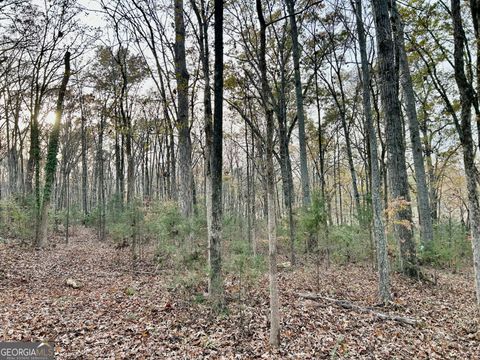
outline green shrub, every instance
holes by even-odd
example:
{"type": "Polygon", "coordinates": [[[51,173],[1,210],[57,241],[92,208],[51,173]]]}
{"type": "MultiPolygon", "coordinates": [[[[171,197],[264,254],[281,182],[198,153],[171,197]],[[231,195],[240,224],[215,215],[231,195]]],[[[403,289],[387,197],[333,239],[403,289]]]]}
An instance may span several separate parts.
{"type": "Polygon", "coordinates": [[[241,239],[230,242],[228,248],[228,253],[226,257],[225,271],[235,273],[241,272],[250,273],[254,277],[260,273],[264,272],[266,269],[264,259],[261,255],[253,256],[248,242],[243,239],[241,239]]]}
{"type": "Polygon", "coordinates": [[[355,261],[366,261],[371,258],[370,245],[370,233],[368,227],[364,228],[356,224],[354,225],[343,225],[332,227],[330,233],[330,250],[333,261],[344,263],[355,261]]]}
{"type": "Polygon", "coordinates": [[[189,233],[190,225],[181,215],[177,205],[173,202],[154,202],[152,205],[146,215],[144,220],[145,234],[150,238],[162,242],[171,240],[175,241],[183,238],[189,233]]]}
{"type": "Polygon", "coordinates": [[[437,267],[446,268],[452,268],[457,269],[463,265],[470,262],[472,258],[472,251],[471,244],[469,240],[467,230],[464,225],[457,221],[451,219],[434,225],[434,238],[430,248],[424,248],[422,244],[419,247],[419,255],[422,262],[430,264],[437,267]]]}
{"type": "Polygon", "coordinates": [[[197,208],[197,214],[189,221],[182,216],[176,202],[168,201],[170,202],[154,202],[145,215],[143,223],[143,233],[148,240],[155,242],[155,260],[164,265],[173,266],[191,269],[200,269],[204,270],[206,259],[205,251],[206,247],[206,224],[205,215],[202,208],[197,208]],[[199,239],[205,239],[200,242],[199,239]]]}
{"type": "Polygon", "coordinates": [[[329,238],[327,235],[327,214],[326,203],[319,192],[313,192],[312,199],[310,207],[301,211],[299,219],[299,226],[297,234],[298,238],[304,246],[306,251],[316,251],[329,248],[329,238]]]}
{"type": "Polygon", "coordinates": [[[67,219],[67,215],[68,217],[69,226],[74,226],[82,223],[84,219],[83,212],[78,203],[73,203],[75,204],[71,204],[69,210],[63,209],[55,211],[51,211],[51,215],[49,221],[51,225],[58,224],[62,224],[66,227],[67,219]]]}
{"type": "MultiPolygon", "coordinates": [[[[107,206],[106,223],[106,230],[112,240],[118,244],[122,244],[129,243],[134,234],[138,242],[144,235],[144,216],[142,208],[138,200],[134,200],[131,205],[125,204],[121,209],[114,206],[107,206]]],[[[99,211],[96,211],[96,217],[95,222],[98,227],[99,215],[99,211]]]]}
{"type": "Polygon", "coordinates": [[[0,201],[0,236],[7,238],[16,239],[24,241],[30,240],[33,238],[35,231],[35,202],[29,197],[24,198],[20,197],[17,198],[11,197],[10,198],[4,199],[0,201]]]}

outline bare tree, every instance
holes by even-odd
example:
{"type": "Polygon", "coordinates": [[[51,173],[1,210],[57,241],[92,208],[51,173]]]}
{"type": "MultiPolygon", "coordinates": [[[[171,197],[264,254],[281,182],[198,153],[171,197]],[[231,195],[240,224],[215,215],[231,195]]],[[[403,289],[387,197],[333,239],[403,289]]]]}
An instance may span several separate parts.
{"type": "Polygon", "coordinates": [[[376,30],[381,101],[386,130],[386,143],[388,155],[388,169],[391,198],[391,205],[395,215],[394,226],[396,239],[399,245],[402,263],[402,269],[405,274],[415,277],[419,274],[412,228],[412,216],[405,157],[404,134],[401,118],[401,113],[395,69],[393,65],[395,61],[395,49],[393,40],[392,27],[388,10],[388,0],[372,0],[376,30]]]}
{"type": "Polygon", "coordinates": [[[405,102],[406,113],[408,121],[416,179],[421,237],[424,246],[429,249],[432,245],[433,237],[433,229],[429,197],[429,193],[427,185],[422,147],[413,86],[408,59],[405,49],[404,36],[404,26],[397,9],[396,2],[393,0],[392,5],[393,19],[396,31],[394,37],[398,54],[398,59],[400,70],[400,81],[403,91],[405,102]]]}
{"type": "Polygon", "coordinates": [[[475,92],[472,85],[468,80],[465,71],[464,55],[465,47],[465,32],[463,27],[460,0],[451,0],[451,14],[453,23],[454,35],[454,62],[455,78],[460,95],[461,108],[460,123],[456,123],[457,130],[463,150],[463,158],[467,182],[468,200],[470,215],[470,225],[472,238],[473,260],[475,275],[476,302],[480,305],[480,208],[478,196],[477,181],[477,170],[475,164],[475,159],[474,144],[471,125],[472,109],[475,97],[475,92]]]}
{"type": "Polygon", "coordinates": [[[67,86],[70,76],[70,52],[66,51],[64,60],[65,62],[65,70],[59,90],[55,113],[55,121],[49,141],[48,148],[47,159],[45,167],[45,182],[41,207],[39,214],[39,220],[37,224],[35,244],[36,249],[44,246],[46,241],[48,213],[57,165],[57,156],[59,144],[59,138],[62,115],[67,86]]]}
{"type": "Polygon", "coordinates": [[[300,69],[300,63],[301,51],[298,39],[298,31],[295,10],[295,4],[294,0],[286,0],[287,8],[289,16],[290,25],[292,40],[292,54],[294,65],[295,87],[296,103],[298,126],[300,161],[300,167],[303,202],[304,207],[310,205],[310,190],[308,170],[306,146],[305,126],[302,84],[300,69]]]}
{"type": "Polygon", "coordinates": [[[188,89],[189,75],[186,62],[185,41],[184,7],[183,0],[175,0],[175,70],[177,85],[177,120],[176,125],[178,132],[178,139],[179,143],[178,148],[179,172],[180,183],[179,192],[179,202],[182,213],[186,218],[190,218],[193,214],[192,163],[191,152],[192,147],[190,133],[190,126],[188,118],[189,106],[189,99],[188,89]]]}
{"type": "Polygon", "coordinates": [[[380,300],[385,303],[391,300],[390,290],[389,269],[387,251],[387,242],[383,219],[383,206],[381,196],[381,180],[378,162],[377,141],[377,136],[374,124],[372,119],[370,89],[370,72],[367,54],[366,45],[365,31],[363,23],[361,0],[355,0],[355,3],[352,2],[356,16],[356,23],[361,59],[361,66],[364,114],[368,139],[370,145],[372,196],[372,204],[374,220],[374,236],[376,244],[379,281],[378,287],[380,300]]]}
{"type": "Polygon", "coordinates": [[[262,94],[261,95],[266,117],[266,172],[268,211],[268,218],[269,258],[270,303],[270,344],[274,347],[280,346],[280,325],[279,302],[277,272],[277,246],[276,223],[275,186],[273,155],[274,146],[273,137],[274,130],[273,113],[273,108],[269,98],[270,91],[267,75],[266,50],[266,32],[267,24],[264,17],[261,0],[256,0],[257,15],[260,25],[260,50],[258,54],[259,67],[261,79],[262,94]]]}
{"type": "Polygon", "coordinates": [[[223,160],[222,156],[223,152],[223,0],[215,0],[214,6],[215,24],[214,28],[215,34],[215,52],[214,75],[214,120],[213,124],[211,156],[210,161],[211,169],[211,214],[206,215],[211,217],[211,229],[208,235],[209,239],[208,247],[209,251],[210,272],[209,293],[215,306],[222,307],[224,302],[221,254],[222,207],[222,202],[223,160]]]}

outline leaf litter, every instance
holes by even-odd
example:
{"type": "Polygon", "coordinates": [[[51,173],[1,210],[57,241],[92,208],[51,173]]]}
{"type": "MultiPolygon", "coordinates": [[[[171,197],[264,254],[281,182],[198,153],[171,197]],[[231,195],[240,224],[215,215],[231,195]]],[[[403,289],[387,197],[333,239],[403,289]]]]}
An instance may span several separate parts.
{"type": "Polygon", "coordinates": [[[281,305],[281,345],[279,349],[271,349],[268,343],[268,275],[264,275],[252,286],[240,288],[238,278],[230,274],[225,280],[227,306],[224,312],[216,315],[203,298],[207,279],[187,288],[171,281],[176,275],[167,269],[157,269],[151,261],[141,260],[134,275],[128,249],[118,251],[111,242],[99,243],[91,230],[79,228],[67,246],[56,240],[56,246],[42,251],[36,251],[13,244],[0,245],[0,335],[3,341],[54,341],[58,359],[394,359],[480,359],[480,333],[479,310],[475,304],[472,270],[468,269],[455,274],[445,271],[438,272],[438,285],[412,281],[396,274],[392,275],[393,303],[378,311],[421,320],[421,326],[412,326],[388,320],[382,320],[367,312],[358,312],[337,306],[331,302],[301,298],[300,293],[315,293],[321,297],[345,300],[363,307],[374,307],[376,303],[376,275],[372,267],[357,265],[321,267],[318,282],[316,277],[317,269],[309,266],[281,267],[279,274],[281,305]]]}

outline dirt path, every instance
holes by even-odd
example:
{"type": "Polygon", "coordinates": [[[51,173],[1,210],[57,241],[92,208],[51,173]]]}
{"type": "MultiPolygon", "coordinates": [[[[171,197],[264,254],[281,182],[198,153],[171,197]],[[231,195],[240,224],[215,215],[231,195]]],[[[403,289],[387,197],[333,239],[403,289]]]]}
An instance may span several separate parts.
{"type": "Polygon", "coordinates": [[[444,358],[480,359],[479,313],[475,306],[471,274],[440,273],[438,286],[416,283],[394,276],[395,305],[382,311],[424,320],[424,326],[416,327],[376,319],[370,314],[364,314],[340,308],[330,303],[319,303],[297,297],[299,292],[319,292],[326,296],[349,300],[366,307],[375,303],[376,277],[371,269],[358,266],[336,267],[321,270],[318,290],[313,270],[283,270],[280,275],[282,310],[282,346],[277,352],[268,348],[268,306],[267,277],[262,277],[254,287],[240,289],[238,279],[230,276],[226,281],[228,311],[215,317],[201,297],[206,285],[203,281],[177,281],[181,277],[165,270],[154,276],[154,266],[143,264],[139,275],[132,277],[128,250],[116,250],[112,244],[99,244],[90,230],[79,229],[68,245],[60,244],[50,250],[34,251],[10,245],[0,245],[0,335],[3,340],[54,340],[59,359],[118,359],[275,358],[320,359],[324,358],[381,359],[444,358]],[[64,284],[69,277],[84,285],[79,290],[64,284]]]}

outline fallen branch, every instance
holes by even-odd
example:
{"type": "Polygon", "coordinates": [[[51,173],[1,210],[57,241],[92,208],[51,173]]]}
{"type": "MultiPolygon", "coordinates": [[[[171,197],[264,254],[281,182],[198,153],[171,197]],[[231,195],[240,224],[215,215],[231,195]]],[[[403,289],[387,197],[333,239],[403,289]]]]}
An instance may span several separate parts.
{"type": "Polygon", "coordinates": [[[361,313],[368,313],[372,314],[376,317],[383,320],[392,320],[401,323],[414,326],[419,326],[423,324],[423,321],[410,318],[387,314],[375,311],[372,308],[364,307],[354,304],[346,300],[340,300],[332,298],[322,296],[317,294],[307,293],[299,293],[298,296],[307,299],[317,301],[322,300],[334,303],[336,305],[345,309],[354,310],[361,313]]]}

